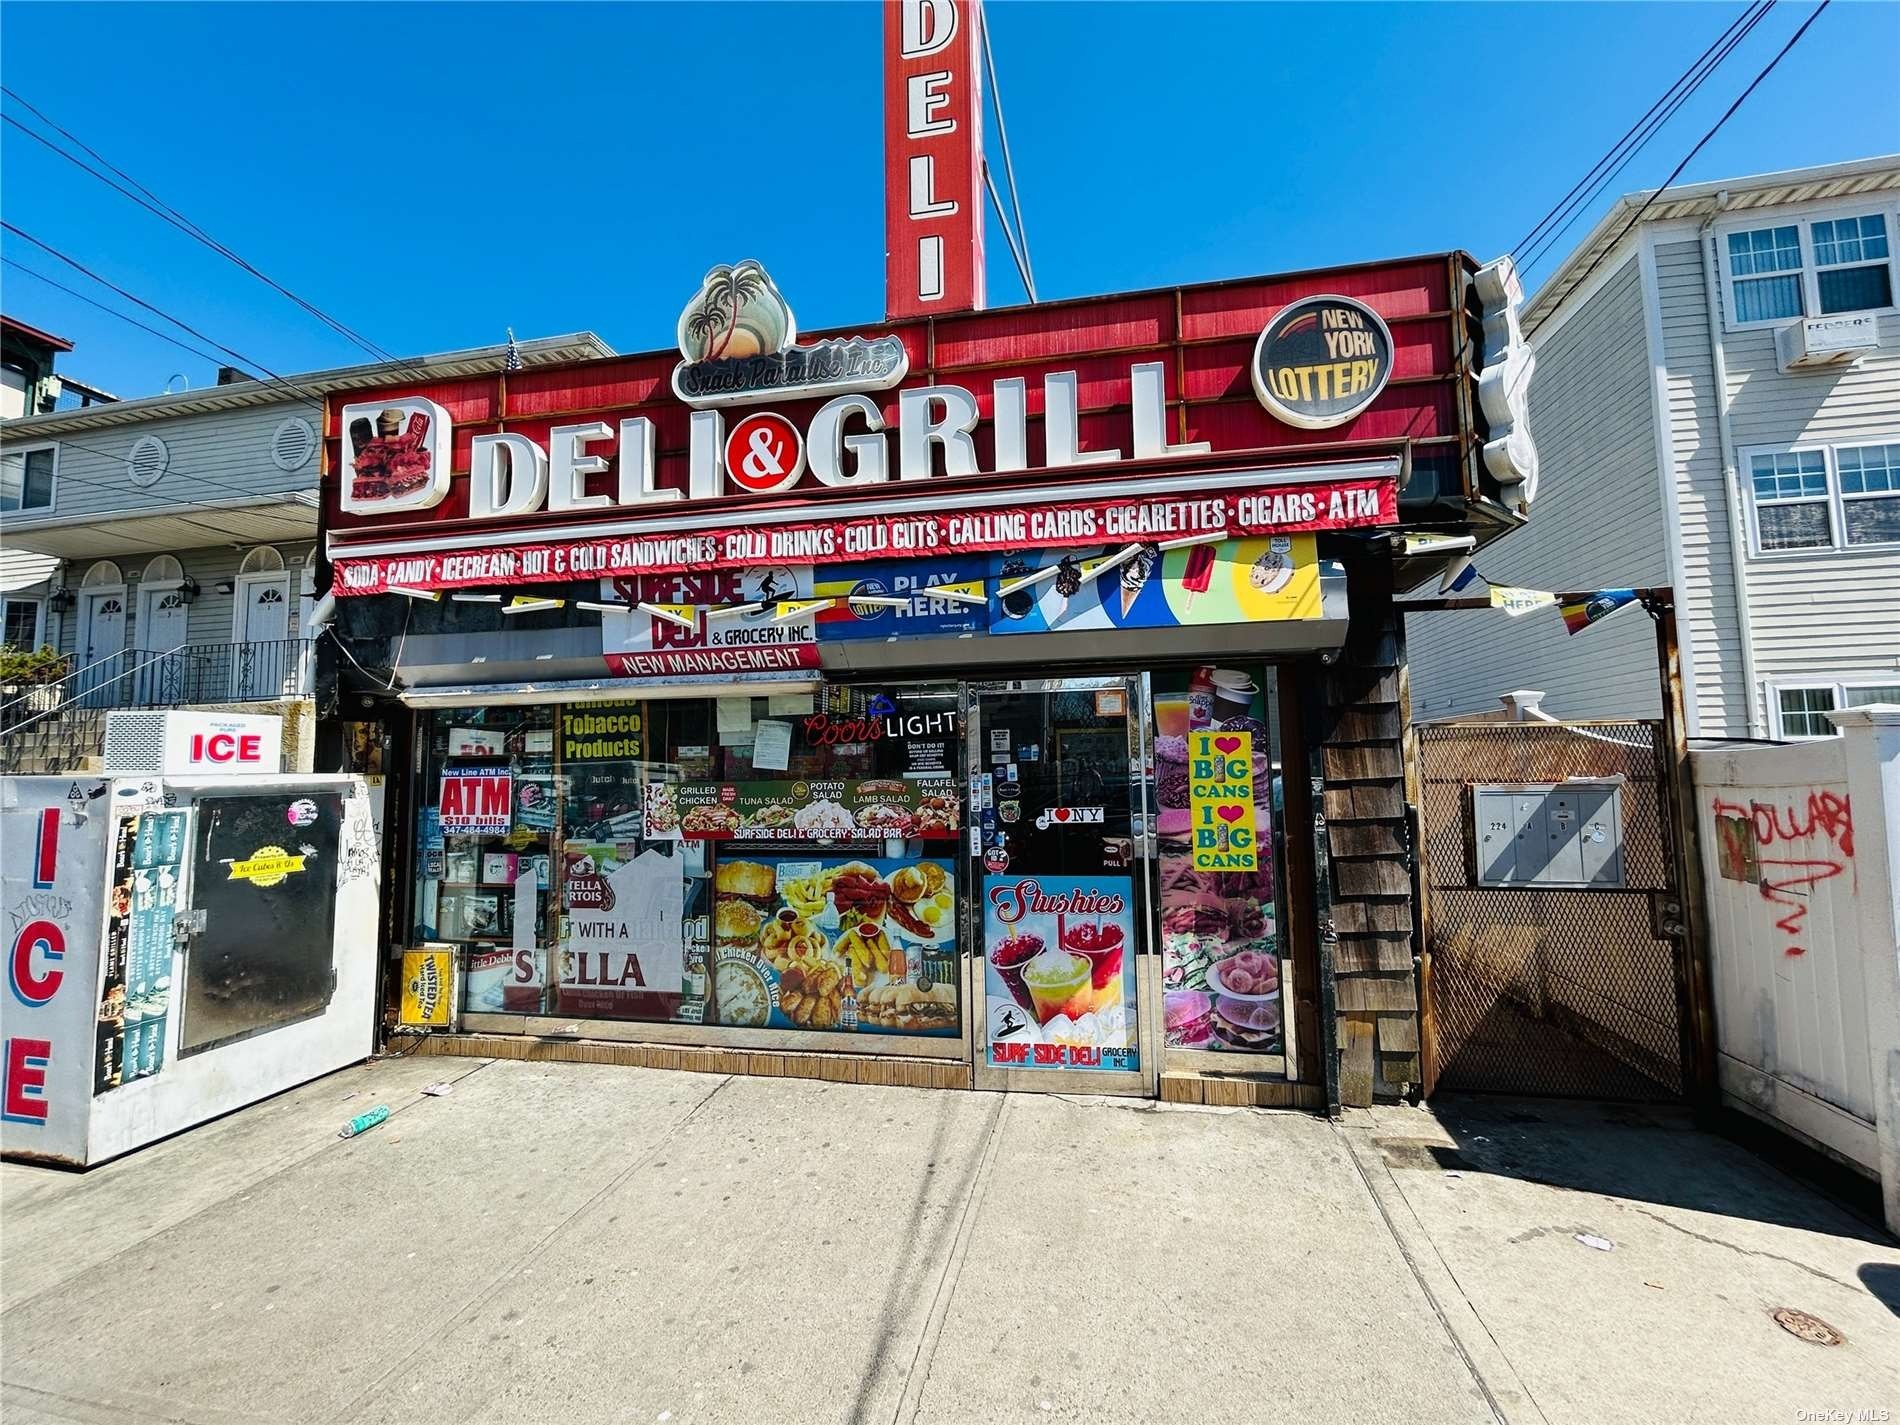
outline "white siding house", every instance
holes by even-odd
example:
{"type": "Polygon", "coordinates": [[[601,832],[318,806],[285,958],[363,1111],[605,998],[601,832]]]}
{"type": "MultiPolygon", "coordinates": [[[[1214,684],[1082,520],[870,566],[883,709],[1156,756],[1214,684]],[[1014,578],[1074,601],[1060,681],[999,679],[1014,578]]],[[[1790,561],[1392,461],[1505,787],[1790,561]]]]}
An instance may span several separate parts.
{"type": "MultiPolygon", "coordinates": [[[[304,699],[311,691],[308,618],[318,526],[323,392],[388,383],[394,368],[379,364],[265,382],[241,380],[197,391],[99,405],[0,422],[0,566],[8,646],[47,645],[68,658],[70,671],[55,690],[0,692],[0,762],[10,770],[68,770],[26,765],[69,747],[86,756],[105,709],[128,706],[187,706],[304,699]]],[[[403,369],[457,377],[502,371],[508,350],[496,345],[403,363],[403,369]]],[[[590,333],[519,343],[522,364],[537,365],[610,356],[614,352],[590,333]]]]}
{"type": "MultiPolygon", "coordinates": [[[[1538,358],[1531,389],[1531,427],[1543,458],[1542,488],[1528,524],[1480,553],[1477,566],[1489,581],[1553,590],[1668,584],[1676,587],[1690,734],[1705,737],[1796,738],[1831,734],[1825,710],[1900,698],[1900,160],[1890,157],[1625,196],[1542,288],[1523,317],[1538,358]]],[[[1510,619],[1489,613],[1419,615],[1408,621],[1414,714],[1423,720],[1494,709],[1509,689],[1543,689],[1546,711],[1567,718],[1658,715],[1659,687],[1649,620],[1633,609],[1569,638],[1554,609],[1510,619]]]]}

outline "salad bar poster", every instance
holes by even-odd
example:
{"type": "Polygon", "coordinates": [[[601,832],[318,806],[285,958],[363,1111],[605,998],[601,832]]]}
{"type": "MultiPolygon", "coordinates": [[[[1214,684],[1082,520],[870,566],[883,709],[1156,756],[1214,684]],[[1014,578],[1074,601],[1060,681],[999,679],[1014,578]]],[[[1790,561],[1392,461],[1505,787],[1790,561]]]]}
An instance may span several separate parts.
{"type": "Polygon", "coordinates": [[[990,875],[983,879],[987,1040],[987,1064],[997,1068],[1127,1071],[1139,1069],[1135,998],[1133,884],[1129,877],[1100,876],[1087,879],[990,875]]]}
{"type": "Polygon", "coordinates": [[[715,868],[713,1023],[737,1027],[956,1036],[960,1028],[954,875],[948,861],[925,860],[762,857],[723,859],[715,868]]]}
{"type": "Polygon", "coordinates": [[[954,838],[958,832],[960,804],[953,777],[936,777],[666,784],[649,782],[644,803],[648,837],[682,837],[689,840],[808,841],[954,838]]]}

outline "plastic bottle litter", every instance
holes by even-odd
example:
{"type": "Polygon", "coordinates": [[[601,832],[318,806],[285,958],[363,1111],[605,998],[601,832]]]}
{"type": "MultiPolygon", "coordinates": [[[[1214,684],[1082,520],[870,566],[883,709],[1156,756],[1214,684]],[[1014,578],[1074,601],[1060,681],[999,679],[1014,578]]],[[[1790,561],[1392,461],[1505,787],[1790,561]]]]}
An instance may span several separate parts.
{"type": "Polygon", "coordinates": [[[391,1115],[388,1105],[379,1105],[374,1108],[349,1120],[339,1131],[339,1137],[346,1138],[354,1137],[383,1122],[391,1115]]]}

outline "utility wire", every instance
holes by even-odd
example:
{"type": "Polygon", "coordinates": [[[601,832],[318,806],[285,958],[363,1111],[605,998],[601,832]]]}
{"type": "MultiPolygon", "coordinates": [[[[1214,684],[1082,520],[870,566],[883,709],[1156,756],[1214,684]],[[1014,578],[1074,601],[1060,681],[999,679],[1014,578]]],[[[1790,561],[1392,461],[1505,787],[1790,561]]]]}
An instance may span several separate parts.
{"type": "Polygon", "coordinates": [[[0,262],[42,283],[144,331],[181,350],[199,357],[217,366],[225,364],[222,357],[185,342],[56,280],[12,257],[0,256],[0,262]]]}
{"type": "MultiPolygon", "coordinates": [[[[983,15],[979,30],[992,107],[996,118],[1008,189],[1014,214],[1017,242],[1012,245],[1013,255],[1020,245],[1020,267],[1029,301],[1033,304],[1038,300],[1033,275],[1003,111],[990,40],[987,12],[978,12],[983,15]]],[[[1003,221],[1006,233],[1009,225],[998,200],[998,217],[1003,221]]],[[[993,200],[996,196],[993,182],[990,186],[993,200]]]]}
{"type": "Polygon", "coordinates": [[[264,372],[269,378],[309,399],[317,400],[321,398],[295,384],[263,363],[217,341],[201,331],[99,275],[62,251],[28,233],[9,221],[0,220],[0,227],[38,248],[97,283],[226,354],[241,364],[264,372]]]}
{"type": "MultiPolygon", "coordinates": [[[[1585,284],[1596,269],[1643,217],[1690,163],[1794,47],[1833,1],[1822,1],[1776,54],[1757,74],[1704,135],[1694,145],[1660,186],[1651,192],[1644,202],[1619,231],[1615,239],[1604,246],[1570,290],[1575,290],[1585,284]]],[[[1555,309],[1554,305],[1547,309],[1541,325],[1555,309]]]]}
{"type": "Polygon", "coordinates": [[[91,156],[124,183],[114,181],[7,114],[0,117],[62,158],[207,247],[302,308],[344,338],[381,362],[400,363],[399,357],[359,333],[266,274],[194,222],[8,86],[0,85],[0,93],[16,102],[56,132],[91,156]]]}
{"type": "Polygon", "coordinates": [[[1675,116],[1773,8],[1775,0],[1765,0],[1760,8],[1745,16],[1740,28],[1718,42],[1718,50],[1683,89],[1666,102],[1666,106],[1647,125],[1635,143],[1571,206],[1561,222],[1550,227],[1529,252],[1519,255],[1520,268],[1527,271],[1535,267],[1577,222],[1608,185],[1618,177],[1647,145],[1675,116]]]}
{"type": "MultiPolygon", "coordinates": [[[[8,448],[22,451],[47,444],[77,450],[114,463],[123,463],[129,459],[130,445],[125,451],[112,452],[78,442],[59,433],[40,439],[16,439],[8,443],[8,448]]],[[[203,485],[231,491],[235,495],[252,500],[292,497],[301,492],[292,490],[262,491],[231,484],[197,472],[189,477],[195,486],[203,485]]],[[[58,476],[59,484],[75,483],[121,495],[125,493],[123,486],[84,477],[62,469],[58,476]]],[[[179,496],[171,503],[227,514],[232,507],[179,496]]],[[[138,437],[131,444],[136,445],[138,437]]]]}
{"type": "Polygon", "coordinates": [[[1534,226],[1510,248],[1513,255],[1525,253],[1529,246],[1545,233],[1546,228],[1560,217],[1598,176],[1708,60],[1758,8],[1764,8],[1774,0],[1750,0],[1742,12],[1674,82],[1650,108],[1534,226]]]}

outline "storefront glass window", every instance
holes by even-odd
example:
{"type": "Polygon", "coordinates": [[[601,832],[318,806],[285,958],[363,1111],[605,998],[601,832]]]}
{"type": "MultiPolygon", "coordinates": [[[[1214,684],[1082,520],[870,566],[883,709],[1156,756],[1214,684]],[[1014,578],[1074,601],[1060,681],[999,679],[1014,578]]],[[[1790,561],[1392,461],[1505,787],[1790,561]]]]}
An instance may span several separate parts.
{"type": "Polygon", "coordinates": [[[738,1028],[957,1035],[959,1030],[956,881],[961,753],[954,688],[900,687],[745,697],[451,710],[429,714],[416,905],[418,938],[464,945],[468,1012],[714,1024],[738,1028]]]}
{"type": "Polygon", "coordinates": [[[1240,665],[1158,672],[1152,676],[1157,850],[1166,1043],[1170,1048],[1276,1054],[1284,1052],[1281,940],[1283,906],[1281,742],[1274,669],[1260,665],[1240,665]]]}

